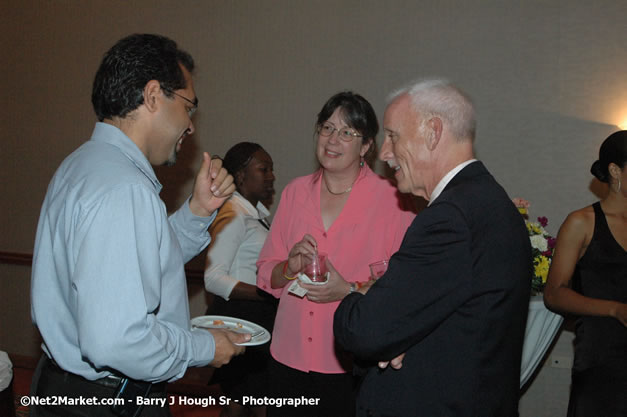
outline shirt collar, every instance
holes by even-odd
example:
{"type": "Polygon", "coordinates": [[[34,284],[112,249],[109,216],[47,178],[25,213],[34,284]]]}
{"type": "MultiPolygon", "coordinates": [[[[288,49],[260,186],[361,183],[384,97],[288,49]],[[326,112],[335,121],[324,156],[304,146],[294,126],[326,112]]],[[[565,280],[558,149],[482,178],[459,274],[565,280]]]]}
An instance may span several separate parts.
{"type": "Polygon", "coordinates": [[[432,204],[442,192],[448,183],[464,168],[468,165],[472,163],[477,161],[477,159],[470,159],[458,165],[447,173],[439,182],[434,189],[431,195],[430,202],[429,200],[428,207],[432,204]]]}
{"type": "Polygon", "coordinates": [[[249,215],[256,219],[263,219],[269,216],[270,214],[267,208],[260,202],[258,202],[255,208],[247,199],[242,196],[239,192],[235,191],[231,199],[235,202],[249,215]]]}
{"type": "Polygon", "coordinates": [[[97,122],[90,140],[97,142],[107,143],[117,148],[136,165],[139,170],[153,183],[158,192],[161,192],[162,186],[158,180],[151,165],[143,153],[131,139],[118,128],[110,124],[102,122],[97,122]]]}

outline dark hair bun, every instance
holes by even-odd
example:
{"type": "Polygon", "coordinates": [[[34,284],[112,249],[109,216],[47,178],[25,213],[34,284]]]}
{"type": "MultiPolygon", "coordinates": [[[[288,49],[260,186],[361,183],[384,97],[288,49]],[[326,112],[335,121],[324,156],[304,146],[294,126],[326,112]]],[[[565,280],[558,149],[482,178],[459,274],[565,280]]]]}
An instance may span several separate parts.
{"type": "Polygon", "coordinates": [[[599,149],[599,159],[591,166],[591,173],[602,182],[609,183],[610,179],[609,168],[610,163],[614,163],[622,170],[624,169],[627,162],[627,130],[622,130],[613,133],[604,140],[599,149]]]}
{"type": "Polygon", "coordinates": [[[600,161],[596,160],[592,165],[590,171],[599,181],[606,183],[609,181],[607,169],[607,166],[605,170],[604,170],[600,161]]]}

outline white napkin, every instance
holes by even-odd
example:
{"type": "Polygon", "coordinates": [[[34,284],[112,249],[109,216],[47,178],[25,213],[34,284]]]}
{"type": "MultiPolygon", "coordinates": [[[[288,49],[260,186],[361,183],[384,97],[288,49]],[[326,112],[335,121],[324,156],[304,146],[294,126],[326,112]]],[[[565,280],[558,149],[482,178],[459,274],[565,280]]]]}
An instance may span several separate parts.
{"type": "Polygon", "coordinates": [[[316,285],[325,285],[328,281],[329,275],[328,271],[326,275],[327,280],[320,282],[316,282],[312,281],[306,274],[298,273],[298,280],[294,280],[288,289],[288,292],[296,295],[302,298],[307,294],[308,290],[307,290],[299,285],[299,281],[307,284],[316,285]]]}

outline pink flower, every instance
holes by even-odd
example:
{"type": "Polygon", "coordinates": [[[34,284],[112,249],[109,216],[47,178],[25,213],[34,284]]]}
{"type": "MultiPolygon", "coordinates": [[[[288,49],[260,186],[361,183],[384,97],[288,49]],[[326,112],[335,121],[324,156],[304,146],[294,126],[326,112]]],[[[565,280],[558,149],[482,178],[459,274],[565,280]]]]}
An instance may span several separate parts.
{"type": "Polygon", "coordinates": [[[548,240],[548,246],[550,249],[554,249],[555,248],[557,239],[549,236],[547,240],[548,240]]]}
{"type": "Polygon", "coordinates": [[[548,219],[546,217],[542,216],[537,218],[538,222],[540,223],[542,227],[546,227],[548,223],[548,219]]]}
{"type": "Polygon", "coordinates": [[[516,207],[521,208],[528,208],[530,207],[530,203],[526,200],[522,198],[520,198],[516,197],[518,198],[513,198],[512,201],[516,207]]]}

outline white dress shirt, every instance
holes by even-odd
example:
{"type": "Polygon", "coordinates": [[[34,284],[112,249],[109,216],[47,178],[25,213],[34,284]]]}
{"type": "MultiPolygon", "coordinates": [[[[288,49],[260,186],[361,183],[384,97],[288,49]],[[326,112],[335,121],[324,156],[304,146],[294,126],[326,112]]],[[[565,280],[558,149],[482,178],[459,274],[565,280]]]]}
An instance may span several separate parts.
{"type": "Polygon", "coordinates": [[[269,227],[265,220],[269,215],[267,208],[260,202],[255,207],[236,191],[219,211],[218,215],[210,229],[212,241],[208,251],[204,276],[205,288],[210,292],[228,300],[233,289],[239,281],[256,286],[256,276],[257,272],[256,263],[261,249],[267,236],[269,227]]]}
{"type": "Polygon", "coordinates": [[[464,168],[468,165],[472,163],[477,161],[477,159],[472,159],[464,162],[458,165],[446,174],[439,182],[436,186],[431,194],[430,199],[428,205],[429,207],[433,203],[452,179],[464,168]]]}

